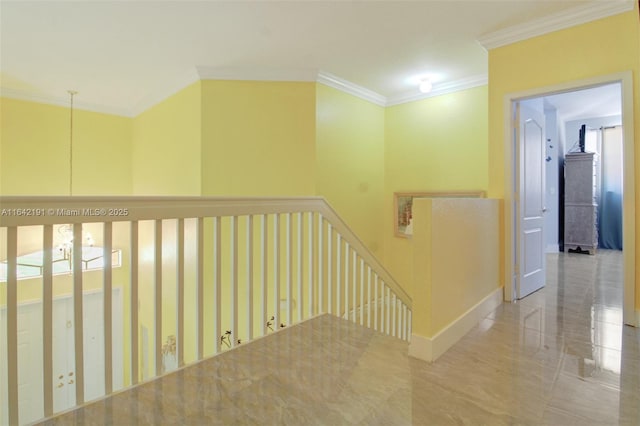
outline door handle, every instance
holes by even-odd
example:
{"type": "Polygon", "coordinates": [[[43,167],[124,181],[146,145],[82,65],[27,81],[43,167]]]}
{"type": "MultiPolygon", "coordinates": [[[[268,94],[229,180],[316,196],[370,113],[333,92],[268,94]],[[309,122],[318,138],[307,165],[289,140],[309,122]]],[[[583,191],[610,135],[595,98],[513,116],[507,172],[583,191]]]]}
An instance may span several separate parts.
{"type": "Polygon", "coordinates": [[[547,210],[547,208],[545,207],[542,208],[542,213],[545,213],[547,210]]]}

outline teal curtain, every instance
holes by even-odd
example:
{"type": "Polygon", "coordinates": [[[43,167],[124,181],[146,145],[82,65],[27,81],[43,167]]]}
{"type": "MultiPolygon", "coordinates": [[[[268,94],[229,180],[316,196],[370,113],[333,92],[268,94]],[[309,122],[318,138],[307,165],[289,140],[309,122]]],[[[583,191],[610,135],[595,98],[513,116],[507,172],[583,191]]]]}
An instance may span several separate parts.
{"type": "Polygon", "coordinates": [[[623,156],[623,143],[622,126],[600,128],[600,180],[598,211],[598,232],[600,248],[622,250],[623,246],[622,235],[622,226],[623,156]]]}

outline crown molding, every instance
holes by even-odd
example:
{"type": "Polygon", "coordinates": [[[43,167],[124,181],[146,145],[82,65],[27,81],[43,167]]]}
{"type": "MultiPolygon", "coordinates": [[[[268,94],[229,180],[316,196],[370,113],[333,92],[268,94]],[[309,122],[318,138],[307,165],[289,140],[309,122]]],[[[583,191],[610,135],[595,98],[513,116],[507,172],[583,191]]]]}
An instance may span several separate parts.
{"type": "MultiPolygon", "coordinates": [[[[253,70],[234,68],[218,68],[194,67],[181,75],[172,83],[161,90],[144,97],[132,108],[121,108],[107,105],[83,102],[79,98],[74,98],[74,108],[77,109],[133,118],[194,83],[205,80],[270,81],[290,81],[317,82],[383,107],[419,100],[480,86],[487,84],[487,75],[481,75],[441,84],[434,85],[434,89],[428,94],[417,93],[413,91],[388,98],[378,93],[326,72],[307,69],[285,69],[253,70]]],[[[69,101],[68,97],[49,96],[21,90],[6,88],[0,88],[0,96],[10,98],[65,107],[69,107],[69,101]]]]}
{"type": "MultiPolygon", "coordinates": [[[[29,91],[2,87],[0,90],[0,97],[57,106],[70,108],[70,97],[52,96],[44,94],[39,94],[29,91]]],[[[130,110],[113,106],[101,104],[84,102],[76,97],[74,97],[74,110],[82,110],[113,115],[128,117],[133,117],[130,110]]]]}
{"type": "Polygon", "coordinates": [[[236,67],[208,67],[196,66],[179,76],[172,83],[162,90],[149,95],[144,98],[136,104],[132,111],[132,116],[136,116],[140,114],[194,83],[198,81],[209,80],[265,81],[315,81],[317,74],[317,70],[307,69],[256,68],[236,67]]]}
{"type": "Polygon", "coordinates": [[[332,74],[320,70],[317,75],[317,82],[368,101],[380,106],[386,106],[387,102],[387,98],[373,91],[338,77],[332,74]]]}
{"type": "Polygon", "coordinates": [[[477,39],[478,43],[487,50],[503,46],[527,39],[607,17],[633,10],[634,6],[634,0],[612,0],[608,1],[594,1],[587,4],[578,6],[552,15],[530,21],[526,23],[502,29],[483,35],[477,39]]]}
{"type": "Polygon", "coordinates": [[[161,90],[151,93],[139,100],[131,110],[131,117],[135,117],[184,89],[194,83],[200,80],[200,76],[196,68],[194,67],[185,72],[161,90]]]}
{"type": "Polygon", "coordinates": [[[432,91],[428,93],[416,93],[413,91],[388,98],[385,106],[392,106],[420,100],[460,91],[486,85],[488,84],[488,77],[486,74],[482,74],[450,82],[438,84],[434,84],[432,91]]]}

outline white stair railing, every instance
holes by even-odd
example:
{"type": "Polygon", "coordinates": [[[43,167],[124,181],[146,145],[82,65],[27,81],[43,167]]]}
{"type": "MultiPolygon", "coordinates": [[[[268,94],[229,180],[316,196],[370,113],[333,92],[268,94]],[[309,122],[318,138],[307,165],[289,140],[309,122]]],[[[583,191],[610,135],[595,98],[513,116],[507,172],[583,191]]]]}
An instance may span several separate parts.
{"type": "Polygon", "coordinates": [[[411,299],[322,198],[96,197],[0,197],[0,307],[3,311],[0,333],[2,341],[0,372],[1,423],[22,424],[50,416],[63,409],[86,403],[85,391],[100,382],[99,394],[106,395],[118,390],[114,384],[133,385],[176,367],[181,367],[320,314],[329,313],[406,341],[411,335],[411,299]],[[41,365],[29,365],[19,355],[20,308],[34,301],[42,305],[41,342],[35,342],[42,352],[41,365]],[[104,354],[97,369],[93,357],[86,357],[89,322],[95,322],[91,312],[83,311],[83,295],[89,290],[102,291],[104,313],[98,324],[104,354]],[[54,300],[69,293],[73,298],[73,316],[66,324],[73,329],[72,350],[59,346],[54,330],[62,319],[54,311],[54,300]],[[63,404],[55,383],[59,359],[72,359],[74,400],[63,404]],[[25,406],[21,374],[27,369],[41,371],[42,382],[33,385],[43,393],[39,406],[25,406]],[[121,287],[124,294],[124,343],[113,340],[113,287],[121,287]],[[61,241],[61,231],[71,230],[74,238],[61,241]],[[117,360],[127,366],[123,373],[114,368],[117,360]],[[85,246],[88,232],[94,248],[85,246]],[[62,262],[67,269],[56,270],[62,262]]]}

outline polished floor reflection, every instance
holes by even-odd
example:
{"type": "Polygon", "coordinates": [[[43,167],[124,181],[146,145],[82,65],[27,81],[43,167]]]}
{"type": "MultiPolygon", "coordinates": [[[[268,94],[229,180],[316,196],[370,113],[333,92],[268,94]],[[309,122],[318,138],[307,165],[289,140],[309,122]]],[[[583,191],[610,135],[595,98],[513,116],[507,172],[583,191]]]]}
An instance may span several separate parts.
{"type": "Polygon", "coordinates": [[[548,256],[548,282],[545,288],[515,304],[504,304],[488,316],[456,345],[434,363],[430,364],[408,357],[406,344],[326,314],[161,378],[49,420],[47,424],[140,424],[393,425],[502,424],[595,425],[640,424],[640,330],[622,325],[622,257],[620,252],[600,251],[597,256],[562,254],[548,256]]]}
{"type": "Polygon", "coordinates": [[[595,256],[562,253],[547,256],[547,286],[515,304],[503,304],[436,362],[428,367],[412,359],[413,395],[413,424],[502,424],[595,425],[640,424],[640,330],[622,325],[622,252],[602,250],[595,256]]]}

